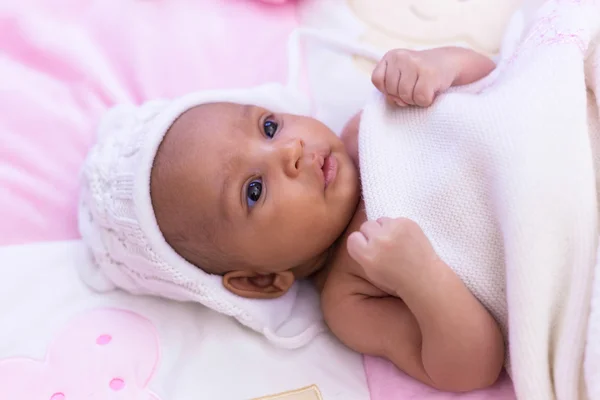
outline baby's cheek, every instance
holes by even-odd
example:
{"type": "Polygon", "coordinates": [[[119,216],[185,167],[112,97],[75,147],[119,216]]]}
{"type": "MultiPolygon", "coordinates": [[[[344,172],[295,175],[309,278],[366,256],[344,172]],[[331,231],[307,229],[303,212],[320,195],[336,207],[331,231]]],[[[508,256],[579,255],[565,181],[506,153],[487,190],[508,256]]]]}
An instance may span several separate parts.
{"type": "Polygon", "coordinates": [[[359,167],[358,148],[358,135],[361,116],[361,112],[353,117],[345,126],[341,134],[341,139],[345,147],[347,152],[357,168],[359,167]]]}

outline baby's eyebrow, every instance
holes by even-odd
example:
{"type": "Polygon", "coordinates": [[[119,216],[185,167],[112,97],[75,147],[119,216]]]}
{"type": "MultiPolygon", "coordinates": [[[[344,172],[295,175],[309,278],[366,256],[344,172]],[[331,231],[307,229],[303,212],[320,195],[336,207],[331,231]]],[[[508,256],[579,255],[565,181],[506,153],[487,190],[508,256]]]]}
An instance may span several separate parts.
{"type": "Polygon", "coordinates": [[[242,105],[242,111],[241,109],[242,118],[245,120],[247,120],[252,118],[253,110],[253,106],[248,104],[244,105],[242,105]]]}
{"type": "MultiPolygon", "coordinates": [[[[237,185],[236,171],[238,170],[238,160],[234,157],[222,160],[223,163],[220,176],[222,176],[222,182],[218,199],[220,212],[221,216],[227,221],[231,221],[231,219],[236,212],[235,207],[241,202],[237,201],[232,201],[232,197],[229,193],[235,193],[238,191],[233,186],[237,185]]],[[[236,198],[238,197],[232,196],[236,198]]]]}
{"type": "Polygon", "coordinates": [[[244,136],[249,134],[253,132],[251,128],[258,125],[254,122],[255,117],[254,106],[247,104],[237,104],[239,107],[239,114],[238,118],[234,123],[234,127],[235,133],[244,136]]]}
{"type": "Polygon", "coordinates": [[[220,213],[225,220],[229,221],[231,216],[231,211],[230,209],[231,201],[228,197],[229,190],[233,181],[232,176],[231,169],[226,167],[223,171],[223,179],[221,188],[220,193],[218,198],[220,213]]]}

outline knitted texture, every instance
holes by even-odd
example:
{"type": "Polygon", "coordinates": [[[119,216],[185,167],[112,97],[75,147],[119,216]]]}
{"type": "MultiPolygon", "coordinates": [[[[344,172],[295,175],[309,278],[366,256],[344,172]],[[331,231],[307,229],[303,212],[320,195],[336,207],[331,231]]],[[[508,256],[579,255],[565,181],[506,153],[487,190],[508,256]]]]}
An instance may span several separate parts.
{"type": "Polygon", "coordinates": [[[92,262],[81,266],[81,277],[100,292],[119,288],[134,294],[159,296],[179,301],[191,301],[200,303],[218,312],[234,317],[247,326],[266,335],[268,339],[284,347],[300,347],[325,329],[319,314],[318,297],[309,288],[296,285],[282,298],[267,301],[246,299],[234,295],[222,287],[221,277],[207,274],[178,255],[166,242],[159,229],[152,207],[150,192],[150,173],[157,150],[165,134],[174,121],[185,111],[198,105],[215,102],[227,102],[258,105],[277,112],[291,112],[297,114],[308,114],[308,104],[299,94],[281,85],[273,84],[243,90],[211,91],[195,93],[172,100],[151,101],[140,106],[122,105],[111,110],[100,124],[97,144],[93,147],[84,163],[79,218],[80,232],[90,251],[92,262]],[[304,304],[297,304],[300,297],[304,304]]]}
{"type": "Polygon", "coordinates": [[[524,399],[577,399],[586,397],[580,381],[593,271],[595,266],[598,228],[596,187],[598,143],[597,113],[588,114],[587,82],[600,71],[589,65],[600,28],[600,7],[596,1],[549,1],[539,12],[512,53],[506,54],[495,72],[482,81],[468,87],[457,88],[442,96],[428,109],[390,107],[379,93],[364,108],[359,135],[359,152],[363,190],[368,218],[389,217],[407,217],[419,223],[436,250],[500,324],[510,344],[510,362],[517,396],[524,399]]]}

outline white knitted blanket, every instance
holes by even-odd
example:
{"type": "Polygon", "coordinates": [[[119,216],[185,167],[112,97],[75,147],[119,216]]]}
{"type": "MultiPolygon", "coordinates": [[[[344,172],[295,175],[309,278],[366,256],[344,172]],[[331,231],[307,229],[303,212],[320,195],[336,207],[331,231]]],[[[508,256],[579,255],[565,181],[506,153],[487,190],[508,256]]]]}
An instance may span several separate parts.
{"type": "Polygon", "coordinates": [[[441,256],[502,325],[509,341],[512,376],[518,397],[526,400],[575,399],[586,398],[600,382],[600,351],[588,356],[586,375],[588,388],[583,385],[583,361],[598,240],[598,195],[596,187],[600,152],[600,131],[598,127],[598,106],[593,93],[600,94],[600,50],[596,52],[600,27],[600,3],[592,0],[548,1],[530,23],[514,52],[506,54],[494,74],[469,87],[458,88],[442,96],[429,109],[388,107],[381,95],[376,95],[363,111],[359,140],[359,150],[364,196],[368,217],[408,217],[419,223],[441,256]]]}

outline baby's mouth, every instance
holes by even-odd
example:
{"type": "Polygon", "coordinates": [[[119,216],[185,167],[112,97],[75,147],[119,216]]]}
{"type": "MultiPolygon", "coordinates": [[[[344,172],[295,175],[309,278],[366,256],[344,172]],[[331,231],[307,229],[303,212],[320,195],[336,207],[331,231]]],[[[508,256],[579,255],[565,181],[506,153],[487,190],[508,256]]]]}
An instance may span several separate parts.
{"type": "Polygon", "coordinates": [[[324,158],[321,168],[323,172],[324,182],[324,188],[326,189],[334,180],[337,175],[338,165],[338,161],[336,157],[331,153],[324,158]]]}

